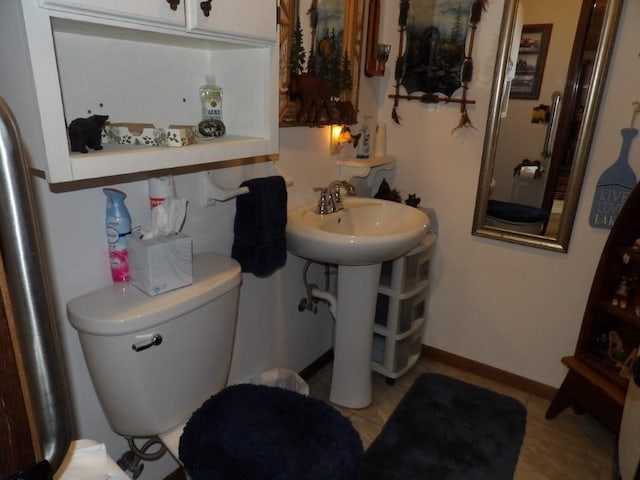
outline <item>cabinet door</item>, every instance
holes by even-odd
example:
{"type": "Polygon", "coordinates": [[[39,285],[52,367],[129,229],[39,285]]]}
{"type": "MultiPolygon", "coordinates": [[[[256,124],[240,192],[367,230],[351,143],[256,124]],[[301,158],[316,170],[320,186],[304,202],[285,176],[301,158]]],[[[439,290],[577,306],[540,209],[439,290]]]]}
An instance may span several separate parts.
{"type": "Polygon", "coordinates": [[[111,0],[107,1],[103,0],[39,0],[40,6],[54,8],[59,7],[64,10],[69,11],[82,11],[100,14],[109,16],[130,18],[162,24],[184,26],[185,24],[184,5],[184,0],[179,0],[176,4],[174,1],[175,11],[167,0],[111,0]]]}
{"type": "Polygon", "coordinates": [[[185,0],[186,4],[187,29],[196,31],[220,33],[220,34],[272,41],[276,41],[276,0],[213,0],[209,2],[197,0],[185,0]],[[208,16],[204,15],[208,7],[211,7],[208,16]]]}

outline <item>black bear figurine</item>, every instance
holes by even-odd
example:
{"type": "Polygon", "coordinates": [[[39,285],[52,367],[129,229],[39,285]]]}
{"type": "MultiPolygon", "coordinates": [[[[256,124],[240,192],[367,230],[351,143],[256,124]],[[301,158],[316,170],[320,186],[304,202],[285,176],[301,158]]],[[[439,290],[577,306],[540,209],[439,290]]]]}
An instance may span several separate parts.
{"type": "Polygon", "coordinates": [[[87,147],[96,150],[101,150],[101,132],[109,117],[106,115],[93,115],[88,118],[78,118],[74,120],[69,124],[68,131],[72,152],[88,153],[87,147]]]}

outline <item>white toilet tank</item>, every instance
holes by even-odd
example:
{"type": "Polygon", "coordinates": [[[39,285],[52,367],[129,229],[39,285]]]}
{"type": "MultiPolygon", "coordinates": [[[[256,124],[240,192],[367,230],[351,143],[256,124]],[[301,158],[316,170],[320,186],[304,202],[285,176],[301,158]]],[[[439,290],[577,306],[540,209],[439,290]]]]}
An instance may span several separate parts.
{"type": "Polygon", "coordinates": [[[205,400],[224,387],[227,381],[234,341],[241,270],[239,264],[231,258],[215,253],[201,253],[193,256],[193,285],[151,297],[129,284],[116,283],[74,299],[67,304],[69,321],[79,333],[80,341],[94,386],[111,427],[117,433],[124,436],[150,437],[162,434],[186,421],[205,400]]]}

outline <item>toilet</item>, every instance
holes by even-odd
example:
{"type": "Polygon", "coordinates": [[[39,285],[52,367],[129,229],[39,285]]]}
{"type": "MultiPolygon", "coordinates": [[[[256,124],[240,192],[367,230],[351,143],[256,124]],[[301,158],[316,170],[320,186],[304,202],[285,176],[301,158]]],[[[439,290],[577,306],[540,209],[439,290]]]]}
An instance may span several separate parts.
{"type": "Polygon", "coordinates": [[[85,359],[99,399],[112,430],[127,438],[159,439],[193,480],[230,478],[298,480],[312,470],[322,478],[349,480],[358,479],[363,450],[359,435],[348,419],[327,403],[284,388],[249,384],[226,386],[233,349],[241,275],[240,265],[234,259],[215,253],[193,255],[193,285],[151,297],[127,283],[116,283],[74,299],[66,305],[70,322],[78,332],[85,359]]]}
{"type": "MultiPolygon", "coordinates": [[[[489,198],[485,220],[487,226],[510,230],[517,232],[539,235],[544,234],[549,220],[549,211],[536,206],[541,203],[544,185],[543,176],[536,176],[537,166],[519,164],[516,168],[520,173],[514,174],[510,199],[506,201],[498,200],[494,198],[489,198]]],[[[496,181],[493,177],[489,189],[493,193],[496,185],[496,181]]]]}
{"type": "Polygon", "coordinates": [[[112,430],[125,437],[159,438],[177,460],[179,440],[184,426],[192,414],[210,397],[224,388],[227,382],[235,334],[241,269],[236,261],[223,255],[209,252],[193,255],[193,285],[152,297],[128,283],[116,283],[78,297],[67,304],[69,321],[77,331],[93,384],[112,430]]]}
{"type": "Polygon", "coordinates": [[[549,212],[541,208],[510,202],[506,202],[490,199],[488,203],[485,221],[488,226],[506,229],[524,233],[528,233],[538,235],[544,234],[549,218],[549,212]]]}

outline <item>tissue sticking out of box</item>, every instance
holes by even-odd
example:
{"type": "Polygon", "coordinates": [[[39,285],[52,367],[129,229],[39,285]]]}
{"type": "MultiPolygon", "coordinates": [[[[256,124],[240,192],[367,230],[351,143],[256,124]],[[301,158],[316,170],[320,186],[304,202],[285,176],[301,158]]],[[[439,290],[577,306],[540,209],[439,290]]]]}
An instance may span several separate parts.
{"type": "Polygon", "coordinates": [[[186,215],[186,208],[187,202],[185,199],[173,198],[167,198],[163,203],[155,207],[151,211],[151,224],[142,226],[137,228],[134,233],[140,238],[145,240],[177,233],[181,231],[186,215]]]}
{"type": "Polygon", "coordinates": [[[161,204],[151,210],[152,214],[151,224],[135,228],[133,234],[128,240],[128,248],[130,268],[130,282],[139,289],[151,296],[170,291],[193,283],[192,258],[192,238],[180,232],[185,219],[187,200],[169,197],[161,204]]]}

